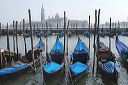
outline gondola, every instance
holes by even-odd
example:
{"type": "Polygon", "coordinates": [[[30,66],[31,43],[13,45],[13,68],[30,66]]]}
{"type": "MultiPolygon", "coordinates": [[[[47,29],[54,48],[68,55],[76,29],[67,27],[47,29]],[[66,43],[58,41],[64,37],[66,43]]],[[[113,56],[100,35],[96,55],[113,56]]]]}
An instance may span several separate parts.
{"type": "Polygon", "coordinates": [[[26,38],[30,37],[30,33],[27,28],[24,33],[24,37],[26,38]]]}
{"type": "Polygon", "coordinates": [[[84,42],[79,38],[78,37],[78,41],[75,48],[73,53],[71,54],[70,59],[70,66],[69,64],[71,75],[74,82],[75,79],[75,81],[81,77],[82,75],[83,77],[83,74],[87,73],[87,72],[89,69],[90,64],[89,61],[90,56],[89,58],[90,54],[89,56],[89,51],[84,42]]]}
{"type": "MultiPolygon", "coordinates": [[[[5,80],[3,81],[14,78],[18,78],[20,75],[24,74],[30,69],[32,69],[34,64],[32,58],[32,51],[29,50],[27,54],[24,54],[26,55],[17,61],[17,56],[15,52],[14,54],[16,55],[12,55],[13,57],[12,58],[14,61],[14,63],[9,66],[1,68],[0,69],[0,81],[5,80]]],[[[34,48],[34,58],[35,58],[34,62],[37,63],[39,62],[39,57],[42,51],[44,51],[44,44],[41,38],[38,43],[34,48]]],[[[7,50],[3,50],[5,49],[1,50],[1,55],[6,51],[7,53],[7,50]]],[[[0,56],[3,57],[5,56],[0,56]]]]}
{"type": "Polygon", "coordinates": [[[86,37],[89,37],[90,36],[89,31],[85,31],[83,35],[86,37]]]}
{"type": "Polygon", "coordinates": [[[58,38],[64,37],[64,32],[62,31],[60,31],[58,35],[60,37],[58,38]]]}
{"type": "Polygon", "coordinates": [[[105,78],[109,79],[112,79],[114,81],[115,80],[116,82],[118,78],[119,68],[119,64],[116,60],[116,57],[115,56],[108,47],[103,44],[105,43],[99,42],[99,45],[97,45],[97,56],[96,54],[97,58],[97,64],[98,68],[97,66],[97,71],[101,76],[102,78],[107,79],[105,78]]]}
{"type": "Polygon", "coordinates": [[[25,37],[27,38],[30,37],[30,33],[25,33],[25,37]]]}
{"type": "Polygon", "coordinates": [[[52,30],[48,30],[48,36],[51,36],[52,34],[52,30]]]}
{"type": "Polygon", "coordinates": [[[45,36],[44,32],[40,31],[38,32],[37,33],[37,38],[44,37],[45,37],[45,36]]]}
{"type": "Polygon", "coordinates": [[[99,32],[99,35],[104,38],[105,36],[104,32],[103,31],[103,30],[99,32]]]}
{"type": "Polygon", "coordinates": [[[64,49],[63,45],[60,41],[58,37],[57,36],[56,41],[53,47],[50,52],[47,56],[48,60],[47,58],[47,62],[48,63],[44,64],[43,68],[44,78],[46,80],[54,76],[59,75],[59,73],[63,71],[64,64],[63,60],[64,62],[64,49]]]}
{"type": "Polygon", "coordinates": [[[121,58],[122,63],[124,66],[125,67],[128,69],[128,46],[127,46],[122,42],[117,38],[119,37],[116,37],[116,41],[115,42],[116,48],[121,58]]]}

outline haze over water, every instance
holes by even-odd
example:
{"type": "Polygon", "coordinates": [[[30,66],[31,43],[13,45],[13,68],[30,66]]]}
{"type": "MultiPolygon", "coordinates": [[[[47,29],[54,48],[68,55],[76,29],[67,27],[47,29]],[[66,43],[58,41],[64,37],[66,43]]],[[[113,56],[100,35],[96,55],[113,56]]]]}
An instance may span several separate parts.
{"type": "Polygon", "coordinates": [[[101,9],[101,14],[100,23],[105,23],[103,22],[109,21],[109,17],[112,17],[112,21],[128,21],[128,11],[126,11],[128,7],[127,2],[128,4],[128,0],[37,0],[39,1],[33,0],[0,0],[0,11],[1,9],[0,18],[0,22],[4,24],[8,23],[6,22],[12,23],[13,19],[15,21],[19,21],[19,22],[23,19],[28,20],[28,11],[26,10],[30,9],[32,13],[32,20],[35,21],[40,21],[41,19],[41,8],[43,3],[46,19],[50,16],[52,17],[53,16],[57,13],[61,16],[63,16],[63,12],[66,11],[66,16],[67,14],[68,19],[79,20],[88,20],[88,16],[91,15],[91,22],[94,22],[94,10],[97,9],[101,9]]]}

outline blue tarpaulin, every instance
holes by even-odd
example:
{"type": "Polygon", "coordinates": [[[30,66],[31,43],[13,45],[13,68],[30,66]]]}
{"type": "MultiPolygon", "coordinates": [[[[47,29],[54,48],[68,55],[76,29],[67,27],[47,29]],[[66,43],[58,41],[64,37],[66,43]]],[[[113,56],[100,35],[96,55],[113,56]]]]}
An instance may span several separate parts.
{"type": "Polygon", "coordinates": [[[64,50],[64,49],[63,45],[58,38],[57,38],[55,43],[52,49],[52,51],[59,51],[57,50],[62,51],[64,50]]]}
{"type": "Polygon", "coordinates": [[[48,31],[48,35],[51,35],[51,31],[48,31]]]}
{"type": "Polygon", "coordinates": [[[44,36],[44,32],[41,31],[37,33],[39,34],[37,35],[44,36]]]}
{"type": "Polygon", "coordinates": [[[53,61],[45,65],[44,66],[44,71],[48,73],[52,73],[57,71],[58,70],[62,68],[62,65],[59,64],[53,61]]]}
{"type": "Polygon", "coordinates": [[[29,65],[22,63],[24,64],[15,65],[17,66],[7,67],[0,70],[0,75],[2,75],[12,73],[19,71],[24,68],[28,66],[29,65]]]}
{"type": "MultiPolygon", "coordinates": [[[[61,64],[60,64],[55,61],[53,61],[51,60],[50,62],[44,65],[44,71],[48,73],[51,73],[55,72],[59,70],[63,67],[63,63],[61,64]]],[[[56,40],[56,41],[53,47],[54,48],[52,48],[50,53],[53,54],[58,53],[56,52],[63,53],[64,48],[63,45],[58,38],[58,36],[56,40]]],[[[62,57],[64,56],[60,56],[58,57],[59,56],[54,56],[54,58],[57,58],[62,57]]]]}
{"type": "Polygon", "coordinates": [[[115,62],[110,61],[108,62],[103,64],[101,63],[100,65],[106,72],[111,74],[114,73],[114,69],[115,70],[119,72],[120,70],[119,65],[117,61],[115,62]]]}
{"type": "Polygon", "coordinates": [[[43,43],[42,39],[40,39],[36,46],[35,45],[34,49],[38,49],[43,50],[45,49],[44,43],[43,43]]]}
{"type": "Polygon", "coordinates": [[[122,51],[125,51],[123,52],[128,51],[128,46],[127,46],[117,38],[115,44],[117,49],[120,54],[121,54],[122,51]]]}
{"type": "Polygon", "coordinates": [[[70,64],[70,68],[72,72],[76,75],[81,74],[83,72],[87,71],[87,70],[89,66],[87,62],[85,62],[89,60],[89,51],[84,43],[85,42],[82,42],[80,38],[79,38],[73,53],[71,56],[72,59],[74,63],[72,64],[70,64]],[[83,53],[85,54],[82,54],[83,53]]]}
{"type": "Polygon", "coordinates": [[[81,73],[87,70],[89,66],[86,64],[84,64],[80,62],[76,62],[76,63],[70,65],[71,71],[76,75],[81,73]]]}
{"type": "Polygon", "coordinates": [[[84,42],[82,41],[80,40],[82,39],[79,39],[75,48],[74,51],[88,51],[88,50],[84,42]]]}

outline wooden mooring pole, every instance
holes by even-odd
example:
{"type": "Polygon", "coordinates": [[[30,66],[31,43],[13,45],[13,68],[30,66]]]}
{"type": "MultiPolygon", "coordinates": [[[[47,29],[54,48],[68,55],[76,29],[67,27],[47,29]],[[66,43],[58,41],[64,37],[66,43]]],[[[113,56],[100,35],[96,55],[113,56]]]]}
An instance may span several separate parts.
{"type": "Polygon", "coordinates": [[[110,31],[109,42],[109,50],[111,50],[111,16],[110,18],[110,31]]]}
{"type": "Polygon", "coordinates": [[[95,41],[96,37],[96,33],[97,21],[97,10],[95,10],[95,18],[94,31],[94,41],[93,45],[94,51],[93,61],[93,65],[92,72],[95,77],[95,62],[96,50],[96,46],[95,41]]]}
{"type": "Polygon", "coordinates": [[[58,22],[57,25],[57,34],[56,32],[57,36],[57,38],[59,34],[58,27],[58,22]]]}
{"type": "MultiPolygon", "coordinates": [[[[42,33],[43,33],[45,32],[43,31],[45,27],[43,27],[43,22],[42,25],[42,33]]],[[[45,35],[43,34],[43,38],[45,35]]]]}
{"type": "Polygon", "coordinates": [[[35,38],[36,35],[35,24],[33,24],[33,34],[35,38]]]}
{"type": "Polygon", "coordinates": [[[13,21],[13,50],[15,53],[15,21],[13,21]]]}
{"type": "Polygon", "coordinates": [[[64,10],[64,55],[66,51],[65,50],[65,40],[67,39],[65,39],[66,27],[66,15],[64,10]]]}
{"type": "Polygon", "coordinates": [[[1,30],[1,22],[0,24],[0,37],[2,33],[1,30]]]}
{"type": "Polygon", "coordinates": [[[8,55],[9,59],[9,62],[6,62],[10,65],[9,66],[11,65],[11,61],[12,59],[10,53],[10,47],[9,36],[8,23],[7,24],[7,48],[9,52],[9,57],[8,55]]]}
{"type": "Polygon", "coordinates": [[[16,34],[15,32],[16,40],[16,45],[17,55],[18,61],[19,59],[19,55],[18,46],[18,42],[17,31],[18,21],[16,21],[16,34]]]}
{"type": "Polygon", "coordinates": [[[67,30],[66,34],[67,32],[67,57],[68,55],[68,36],[69,38],[68,30],[69,26],[69,22],[68,20],[67,30]]]}
{"type": "Polygon", "coordinates": [[[117,33],[116,22],[115,22],[114,26],[115,24],[115,28],[114,33],[116,37],[117,35],[117,33]]]}
{"type": "Polygon", "coordinates": [[[78,35],[77,28],[77,22],[76,25],[76,37],[78,35]]]}
{"type": "MultiPolygon", "coordinates": [[[[46,21],[46,57],[49,58],[48,56],[48,25],[46,21]]],[[[51,59],[47,59],[49,60],[51,59]]]]}
{"type": "Polygon", "coordinates": [[[31,19],[31,14],[30,9],[28,9],[29,19],[30,31],[31,39],[31,43],[32,55],[33,61],[34,71],[36,72],[37,69],[36,68],[34,55],[33,40],[32,34],[32,30],[31,19]]]}
{"type": "Polygon", "coordinates": [[[68,83],[69,83],[67,79],[69,79],[69,80],[71,84],[72,85],[74,85],[71,74],[69,68],[68,60],[68,56],[66,54],[66,14],[64,10],[64,53],[65,67],[65,75],[66,81],[66,85],[68,85],[68,83]]]}
{"type": "Polygon", "coordinates": [[[118,19],[118,27],[117,32],[118,30],[118,36],[120,32],[120,23],[118,19]]]}
{"type": "Polygon", "coordinates": [[[25,20],[23,18],[23,33],[24,45],[24,49],[26,55],[27,53],[27,48],[25,35],[25,20]]]}
{"type": "Polygon", "coordinates": [[[98,12],[98,16],[97,29],[97,66],[96,64],[97,67],[96,72],[98,75],[99,71],[98,65],[99,63],[99,46],[100,38],[99,33],[100,29],[99,31],[100,19],[100,8],[98,12]]]}
{"type": "Polygon", "coordinates": [[[89,53],[90,51],[90,31],[91,33],[90,28],[90,14],[89,17],[89,53]]]}

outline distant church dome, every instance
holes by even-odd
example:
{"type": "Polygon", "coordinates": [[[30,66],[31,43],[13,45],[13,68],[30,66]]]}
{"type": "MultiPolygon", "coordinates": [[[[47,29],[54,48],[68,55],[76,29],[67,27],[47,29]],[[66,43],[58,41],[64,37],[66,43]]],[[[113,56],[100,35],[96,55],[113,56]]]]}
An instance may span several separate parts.
{"type": "Polygon", "coordinates": [[[59,15],[58,12],[55,16],[55,19],[59,19],[59,15]]]}

